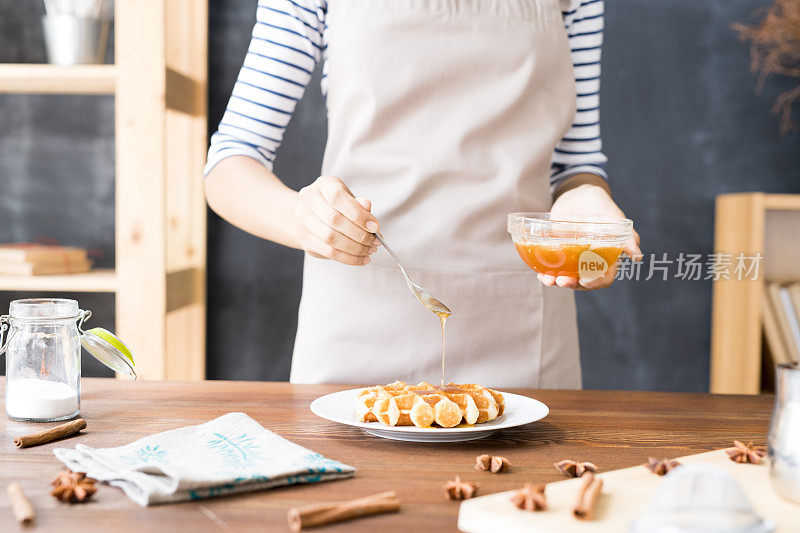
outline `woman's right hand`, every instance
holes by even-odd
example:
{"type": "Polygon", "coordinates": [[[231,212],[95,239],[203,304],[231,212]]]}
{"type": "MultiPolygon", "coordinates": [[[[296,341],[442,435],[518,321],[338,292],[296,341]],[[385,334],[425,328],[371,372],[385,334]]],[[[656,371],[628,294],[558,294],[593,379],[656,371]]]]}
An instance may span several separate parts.
{"type": "Polygon", "coordinates": [[[340,179],[323,175],[310,185],[300,190],[296,198],[294,213],[297,224],[297,241],[300,247],[314,257],[331,259],[349,265],[367,265],[370,261],[370,255],[378,249],[374,234],[379,230],[379,223],[371,212],[371,203],[367,199],[354,197],[340,179]]]}

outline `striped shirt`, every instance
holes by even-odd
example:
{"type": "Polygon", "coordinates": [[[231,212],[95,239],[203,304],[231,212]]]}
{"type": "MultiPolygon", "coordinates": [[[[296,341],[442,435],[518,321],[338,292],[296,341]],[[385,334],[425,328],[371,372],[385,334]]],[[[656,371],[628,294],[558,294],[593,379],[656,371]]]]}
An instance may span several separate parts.
{"type": "MultiPolygon", "coordinates": [[[[236,155],[251,157],[270,169],[290,118],[308,83],[317,62],[322,61],[322,92],[326,94],[328,65],[326,58],[327,36],[326,12],[328,0],[259,0],[252,39],[223,117],[211,139],[206,174],[221,160],[236,155]]],[[[551,186],[572,175],[585,172],[596,174],[607,180],[606,159],[601,150],[599,119],[600,60],[603,35],[604,0],[561,0],[563,21],[569,38],[576,88],[576,113],[570,130],[555,146],[551,164],[551,186]]]]}

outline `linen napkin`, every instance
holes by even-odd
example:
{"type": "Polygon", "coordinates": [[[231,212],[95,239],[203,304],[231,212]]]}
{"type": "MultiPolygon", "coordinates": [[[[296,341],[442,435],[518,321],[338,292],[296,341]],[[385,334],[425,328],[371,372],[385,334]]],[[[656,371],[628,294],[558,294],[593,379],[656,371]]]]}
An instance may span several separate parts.
{"type": "Polygon", "coordinates": [[[244,413],[229,413],[204,424],[171,430],[145,437],[124,446],[99,449],[80,444],[73,449],[58,448],[54,450],[56,457],[72,470],[86,472],[88,476],[120,488],[134,501],[142,506],[217,496],[264,489],[278,486],[334,480],[353,476],[355,469],[297,445],[267,430],[244,413]]]}

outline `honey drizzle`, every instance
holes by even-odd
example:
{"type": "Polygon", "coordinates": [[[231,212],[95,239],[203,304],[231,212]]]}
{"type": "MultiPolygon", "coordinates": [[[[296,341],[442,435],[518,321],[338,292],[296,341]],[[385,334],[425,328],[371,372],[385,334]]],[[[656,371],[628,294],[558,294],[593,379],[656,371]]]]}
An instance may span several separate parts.
{"type": "Polygon", "coordinates": [[[456,385],[451,384],[444,386],[437,386],[433,385],[431,389],[412,389],[411,392],[420,396],[424,396],[433,394],[450,393],[457,393],[459,394],[464,392],[464,390],[456,385]]]}
{"type": "Polygon", "coordinates": [[[446,319],[452,314],[448,311],[441,311],[436,309],[442,309],[443,304],[442,304],[434,299],[436,303],[432,302],[430,298],[422,298],[417,296],[419,301],[426,307],[439,317],[441,325],[442,341],[442,364],[441,387],[444,387],[445,383],[445,327],[446,319]]]}
{"type": "Polygon", "coordinates": [[[441,387],[444,387],[445,383],[445,324],[449,314],[443,313],[436,313],[439,318],[441,323],[442,343],[442,352],[441,375],[441,387]]]}

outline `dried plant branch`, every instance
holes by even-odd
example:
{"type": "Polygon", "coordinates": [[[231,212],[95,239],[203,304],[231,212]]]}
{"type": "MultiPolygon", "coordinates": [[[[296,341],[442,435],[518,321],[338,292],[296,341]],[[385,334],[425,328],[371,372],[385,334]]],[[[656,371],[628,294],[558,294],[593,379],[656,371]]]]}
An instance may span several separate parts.
{"type": "MultiPolygon", "coordinates": [[[[763,18],[756,25],[734,24],[733,29],[738,32],[740,39],[750,42],[751,71],[758,74],[759,78],[757,88],[762,91],[768,75],[775,74],[789,77],[800,78],[800,0],[774,0],[774,3],[763,11],[763,18]]],[[[792,106],[800,97],[800,83],[798,86],[779,95],[773,107],[773,112],[780,115],[780,135],[785,135],[797,127],[792,118],[792,106]]]]}

